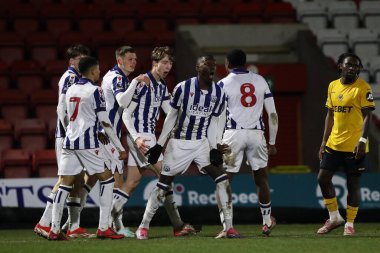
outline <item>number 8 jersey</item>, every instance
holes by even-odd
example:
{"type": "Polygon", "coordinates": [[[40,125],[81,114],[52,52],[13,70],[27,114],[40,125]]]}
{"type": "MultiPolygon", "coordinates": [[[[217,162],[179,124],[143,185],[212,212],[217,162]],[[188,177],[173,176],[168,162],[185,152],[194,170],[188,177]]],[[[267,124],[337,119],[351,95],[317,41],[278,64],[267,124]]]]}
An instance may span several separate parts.
{"type": "Polygon", "coordinates": [[[70,87],[66,94],[66,100],[67,114],[70,120],[69,124],[67,128],[66,135],[63,146],[66,149],[92,149],[100,147],[97,135],[98,133],[98,121],[97,112],[106,111],[106,104],[103,92],[101,88],[93,84],[91,80],[82,77],[78,82],[70,87]]]}
{"type": "Polygon", "coordinates": [[[227,104],[227,120],[226,129],[253,129],[264,130],[265,128],[262,116],[264,103],[264,100],[269,98],[273,99],[273,96],[266,81],[263,77],[245,69],[233,69],[226,77],[219,81],[218,85],[225,91],[227,104]]]}

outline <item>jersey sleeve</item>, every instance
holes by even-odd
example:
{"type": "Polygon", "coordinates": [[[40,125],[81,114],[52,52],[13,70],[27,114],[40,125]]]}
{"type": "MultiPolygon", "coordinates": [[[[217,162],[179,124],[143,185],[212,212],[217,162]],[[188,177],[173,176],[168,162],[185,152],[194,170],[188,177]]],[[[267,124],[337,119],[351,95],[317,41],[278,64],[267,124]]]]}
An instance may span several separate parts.
{"type": "Polygon", "coordinates": [[[220,88],[218,92],[219,94],[219,99],[218,99],[216,104],[214,108],[213,114],[211,115],[218,117],[223,111],[225,106],[226,98],[225,94],[221,88],[220,88]]]}
{"type": "Polygon", "coordinates": [[[371,87],[368,84],[366,87],[362,89],[361,95],[360,100],[361,98],[360,105],[362,109],[367,108],[375,109],[375,105],[374,101],[371,87]]]}
{"type": "Polygon", "coordinates": [[[128,80],[122,76],[121,75],[117,75],[117,76],[113,78],[112,83],[112,90],[115,97],[118,93],[120,93],[126,91],[127,86],[128,82],[128,80]]]}
{"type": "Polygon", "coordinates": [[[170,104],[173,108],[178,109],[179,109],[182,103],[183,97],[183,88],[180,84],[176,86],[173,92],[173,96],[170,102],[170,104]]]}
{"type": "Polygon", "coordinates": [[[133,101],[137,103],[138,103],[138,102],[142,96],[146,93],[148,88],[150,88],[144,83],[141,83],[137,84],[132,100],[133,101]]]}
{"type": "Polygon", "coordinates": [[[162,100],[164,101],[169,100],[170,100],[170,95],[167,87],[165,85],[165,92],[162,100]]]}
{"type": "Polygon", "coordinates": [[[332,84],[331,82],[328,88],[327,96],[327,100],[325,106],[329,109],[333,109],[333,105],[332,103],[331,96],[332,84]]]}
{"type": "Polygon", "coordinates": [[[101,87],[97,87],[94,92],[94,99],[95,103],[94,104],[94,108],[96,112],[105,111],[106,111],[106,102],[103,91],[101,87]]]}
{"type": "Polygon", "coordinates": [[[62,89],[60,90],[60,94],[66,94],[67,91],[70,86],[74,84],[74,83],[78,81],[78,78],[74,75],[76,74],[71,74],[69,75],[65,78],[63,82],[62,89]]]}

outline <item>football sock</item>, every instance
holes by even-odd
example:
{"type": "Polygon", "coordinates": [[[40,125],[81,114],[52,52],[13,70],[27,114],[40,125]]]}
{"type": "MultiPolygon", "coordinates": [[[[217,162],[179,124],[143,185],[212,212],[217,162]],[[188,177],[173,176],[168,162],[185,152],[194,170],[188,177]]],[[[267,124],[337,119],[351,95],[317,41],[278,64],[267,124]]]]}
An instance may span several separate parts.
{"type": "Polygon", "coordinates": [[[263,225],[267,224],[265,225],[271,226],[271,222],[272,223],[270,218],[271,214],[271,202],[264,204],[259,202],[261,212],[263,220],[263,225]]]}
{"type": "Polygon", "coordinates": [[[347,205],[346,214],[347,222],[348,224],[346,225],[351,225],[353,228],[353,224],[355,219],[357,215],[358,209],[358,207],[354,207],[349,205],[347,205]]]}
{"type": "Polygon", "coordinates": [[[172,224],[173,228],[178,229],[183,227],[184,223],[181,218],[177,207],[173,197],[173,192],[174,191],[170,190],[166,193],[165,201],[164,199],[164,205],[170,220],[172,224]]]}
{"type": "Polygon", "coordinates": [[[80,212],[81,208],[80,203],[80,198],[74,197],[68,197],[66,202],[67,204],[68,214],[69,226],[69,230],[72,231],[73,231],[79,228],[80,216],[80,212]]]}
{"type": "Polygon", "coordinates": [[[328,210],[329,214],[329,218],[331,221],[335,221],[339,219],[340,217],[340,215],[338,209],[338,205],[336,197],[328,199],[324,199],[324,201],[325,205],[328,210]]]}
{"type": "Polygon", "coordinates": [[[100,209],[99,226],[98,228],[102,231],[106,231],[109,227],[109,222],[111,209],[112,201],[112,195],[114,184],[114,179],[115,178],[111,177],[103,181],[99,181],[100,185],[100,209]]]}
{"type": "Polygon", "coordinates": [[[143,217],[143,219],[139,227],[140,228],[145,228],[149,229],[149,225],[158,208],[160,204],[164,202],[166,192],[171,188],[168,185],[158,182],[156,186],[153,191],[152,191],[148,200],[146,208],[143,217]]]}
{"type": "Polygon", "coordinates": [[[43,214],[39,222],[40,225],[46,227],[50,227],[50,223],[52,222],[52,216],[53,200],[56,194],[56,193],[51,192],[49,195],[47,200],[45,209],[43,214]]]}
{"type": "Polygon", "coordinates": [[[223,212],[225,224],[225,231],[229,230],[232,226],[232,218],[233,214],[232,209],[232,200],[231,191],[227,175],[223,174],[215,179],[216,187],[216,193],[218,196],[220,200],[221,205],[223,212]]]}
{"type": "Polygon", "coordinates": [[[60,230],[60,225],[65,201],[67,198],[72,189],[72,186],[69,186],[61,184],[59,187],[53,202],[52,219],[52,224],[51,229],[54,233],[58,233],[60,230]]]}
{"type": "Polygon", "coordinates": [[[123,210],[124,205],[126,204],[129,198],[129,195],[125,192],[121,190],[118,188],[114,188],[113,191],[112,209],[111,213],[110,222],[111,226],[113,221],[115,225],[115,228],[117,231],[124,228],[124,226],[122,222],[123,210]],[[115,216],[119,213],[119,215],[115,218],[112,217],[115,216]]]}
{"type": "Polygon", "coordinates": [[[220,201],[219,196],[218,194],[214,194],[216,195],[216,199],[219,211],[220,220],[223,227],[223,231],[226,231],[225,221],[222,207],[220,201]]]}

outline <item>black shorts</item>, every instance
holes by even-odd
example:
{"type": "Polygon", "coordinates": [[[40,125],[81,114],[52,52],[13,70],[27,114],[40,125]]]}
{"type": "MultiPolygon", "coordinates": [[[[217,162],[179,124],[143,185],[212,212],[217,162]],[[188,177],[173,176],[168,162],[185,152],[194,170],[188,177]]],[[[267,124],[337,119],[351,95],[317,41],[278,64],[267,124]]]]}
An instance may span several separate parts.
{"type": "Polygon", "coordinates": [[[320,165],[321,169],[330,170],[328,171],[336,172],[342,170],[350,174],[363,173],[368,167],[368,162],[367,155],[359,159],[355,159],[354,153],[350,152],[344,152],[336,151],[328,147],[325,147],[325,151],[322,159],[320,165]]]}

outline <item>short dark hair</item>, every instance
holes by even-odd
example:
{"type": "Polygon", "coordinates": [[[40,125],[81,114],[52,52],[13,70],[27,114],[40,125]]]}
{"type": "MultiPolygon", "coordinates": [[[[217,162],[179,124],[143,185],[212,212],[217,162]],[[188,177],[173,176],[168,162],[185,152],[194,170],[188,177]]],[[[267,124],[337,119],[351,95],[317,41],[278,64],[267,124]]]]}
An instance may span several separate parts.
{"type": "Polygon", "coordinates": [[[87,47],[81,44],[77,44],[72,46],[67,49],[66,54],[68,59],[74,58],[78,56],[83,55],[87,56],[90,55],[90,49],[87,47]]]}
{"type": "Polygon", "coordinates": [[[82,74],[86,74],[91,68],[97,65],[99,65],[98,60],[95,58],[90,56],[86,56],[82,58],[81,58],[78,65],[79,72],[82,74]]]}
{"type": "Polygon", "coordinates": [[[174,54],[173,50],[169,47],[167,46],[163,46],[165,47],[155,47],[152,52],[151,55],[151,57],[152,61],[156,61],[157,62],[161,60],[167,55],[170,61],[174,61],[174,54]]]}
{"type": "Polygon", "coordinates": [[[123,46],[122,46],[118,48],[115,52],[115,56],[117,57],[121,57],[125,56],[125,54],[129,52],[131,53],[135,53],[135,49],[133,47],[129,46],[125,46],[127,45],[123,46]]]}
{"type": "Polygon", "coordinates": [[[240,49],[234,49],[227,53],[226,57],[229,63],[229,67],[233,68],[240,67],[244,67],[246,63],[246,54],[240,49]]]}
{"type": "Polygon", "coordinates": [[[197,64],[199,64],[203,59],[206,60],[214,60],[215,62],[215,59],[213,55],[201,55],[203,56],[199,56],[197,59],[197,64]]]}
{"type": "Polygon", "coordinates": [[[338,65],[343,64],[343,62],[346,58],[351,57],[356,59],[359,63],[359,67],[361,68],[363,67],[361,59],[355,54],[353,53],[344,53],[340,55],[337,62],[338,65]]]}

